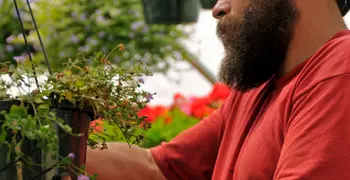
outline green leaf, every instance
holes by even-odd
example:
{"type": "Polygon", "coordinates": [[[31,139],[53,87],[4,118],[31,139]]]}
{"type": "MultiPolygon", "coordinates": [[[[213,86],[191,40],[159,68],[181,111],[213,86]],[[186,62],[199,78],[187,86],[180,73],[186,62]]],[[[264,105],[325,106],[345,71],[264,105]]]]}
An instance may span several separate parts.
{"type": "Polygon", "coordinates": [[[18,106],[16,105],[12,105],[10,109],[10,115],[12,116],[16,116],[25,117],[27,115],[27,111],[25,107],[22,105],[18,106]]]}
{"type": "Polygon", "coordinates": [[[71,127],[67,125],[62,125],[61,128],[65,131],[71,133],[72,131],[71,127]]]}
{"type": "Polygon", "coordinates": [[[85,85],[83,81],[78,81],[74,83],[76,84],[75,85],[79,88],[86,86],[85,85]]]}
{"type": "Polygon", "coordinates": [[[67,165],[71,164],[72,160],[71,158],[67,157],[66,157],[62,159],[61,162],[63,165],[67,165]]]}
{"type": "Polygon", "coordinates": [[[42,114],[46,114],[49,113],[49,105],[45,104],[42,104],[38,106],[37,109],[38,113],[42,114]]]}
{"type": "Polygon", "coordinates": [[[44,125],[46,126],[41,126],[40,129],[42,135],[44,135],[48,133],[49,131],[49,127],[51,126],[48,125],[44,125]]]}
{"type": "Polygon", "coordinates": [[[6,110],[2,110],[0,113],[0,114],[4,115],[8,113],[7,112],[6,110]]]}
{"type": "Polygon", "coordinates": [[[37,97],[36,97],[32,100],[37,104],[43,104],[44,102],[41,98],[37,97]]]}
{"type": "Polygon", "coordinates": [[[0,142],[4,142],[6,140],[7,136],[7,132],[4,130],[2,130],[2,132],[0,136],[0,142]]]}

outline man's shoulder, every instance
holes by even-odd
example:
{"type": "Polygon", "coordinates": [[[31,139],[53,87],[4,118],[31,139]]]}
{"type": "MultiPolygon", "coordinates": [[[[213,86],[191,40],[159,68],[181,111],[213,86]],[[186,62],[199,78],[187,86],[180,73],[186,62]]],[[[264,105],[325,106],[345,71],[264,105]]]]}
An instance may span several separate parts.
{"type": "Polygon", "coordinates": [[[324,74],[334,75],[338,73],[345,73],[350,72],[349,64],[350,58],[350,31],[344,31],[339,33],[334,37],[330,40],[312,56],[310,58],[306,64],[305,69],[309,71],[314,71],[321,72],[324,74]]]}
{"type": "Polygon", "coordinates": [[[308,59],[305,65],[299,74],[297,82],[297,86],[302,89],[307,90],[315,86],[321,82],[328,79],[346,74],[350,74],[350,31],[345,31],[340,33],[334,37],[329,41],[312,56],[308,59]]]}

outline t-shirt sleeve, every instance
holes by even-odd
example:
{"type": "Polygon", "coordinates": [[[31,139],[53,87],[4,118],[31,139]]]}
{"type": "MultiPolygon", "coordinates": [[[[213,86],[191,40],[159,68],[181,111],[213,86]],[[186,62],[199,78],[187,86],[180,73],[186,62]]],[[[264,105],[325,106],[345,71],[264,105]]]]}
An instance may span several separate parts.
{"type": "Polygon", "coordinates": [[[284,143],[282,149],[275,173],[274,179],[281,180],[303,179],[312,180],[326,180],[333,179],[337,180],[344,179],[350,179],[350,86],[350,74],[343,74],[325,80],[317,84],[309,91],[298,98],[293,105],[291,112],[289,121],[286,123],[284,143]]]}
{"type": "Polygon", "coordinates": [[[215,111],[208,117],[204,119],[190,129],[184,131],[168,143],[162,143],[161,145],[151,149],[152,154],[155,161],[164,175],[169,180],[189,179],[193,180],[200,179],[200,180],[211,179],[218,151],[220,145],[223,128],[223,125],[225,114],[229,106],[232,93],[217,111],[215,111]]]}

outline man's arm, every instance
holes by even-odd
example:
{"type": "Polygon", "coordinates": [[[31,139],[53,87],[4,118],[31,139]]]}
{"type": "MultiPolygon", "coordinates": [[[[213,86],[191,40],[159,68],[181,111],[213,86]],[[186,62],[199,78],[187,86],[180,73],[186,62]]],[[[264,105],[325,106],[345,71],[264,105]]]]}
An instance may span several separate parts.
{"type": "Polygon", "coordinates": [[[233,95],[231,94],[220,108],[209,116],[201,121],[193,127],[181,133],[170,142],[148,150],[135,146],[130,147],[126,144],[120,143],[114,143],[108,144],[108,150],[88,150],[87,155],[87,165],[86,163],[87,172],[91,174],[98,173],[98,180],[124,179],[131,180],[159,180],[166,179],[170,180],[187,179],[211,179],[212,174],[222,135],[224,123],[224,118],[227,118],[226,113],[231,104],[233,95]]]}
{"type": "Polygon", "coordinates": [[[125,143],[108,143],[108,149],[104,150],[95,149],[93,150],[88,147],[87,156],[86,169],[89,174],[98,174],[97,179],[100,180],[122,179],[135,180],[143,179],[146,180],[164,180],[166,179],[163,175],[154,161],[150,150],[141,148],[137,146],[130,146],[125,143]]]}
{"type": "Polygon", "coordinates": [[[285,134],[285,138],[279,161],[275,173],[274,179],[281,180],[304,179],[313,180],[350,179],[350,74],[345,74],[327,79],[320,83],[308,92],[302,95],[293,105],[290,118],[286,125],[284,130],[285,134]]]}

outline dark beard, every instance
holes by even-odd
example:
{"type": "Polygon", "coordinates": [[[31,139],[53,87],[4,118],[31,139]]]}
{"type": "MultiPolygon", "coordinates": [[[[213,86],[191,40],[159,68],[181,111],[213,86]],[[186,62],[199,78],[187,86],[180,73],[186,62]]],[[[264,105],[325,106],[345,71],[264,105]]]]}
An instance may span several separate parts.
{"type": "Polygon", "coordinates": [[[299,13],[294,3],[289,0],[252,0],[251,3],[240,17],[234,17],[230,13],[220,20],[217,27],[217,34],[223,43],[225,50],[225,55],[220,66],[219,73],[219,80],[231,87],[243,92],[259,86],[268,80],[274,75],[278,73],[279,69],[285,58],[294,30],[294,25],[298,18],[299,13]]]}

